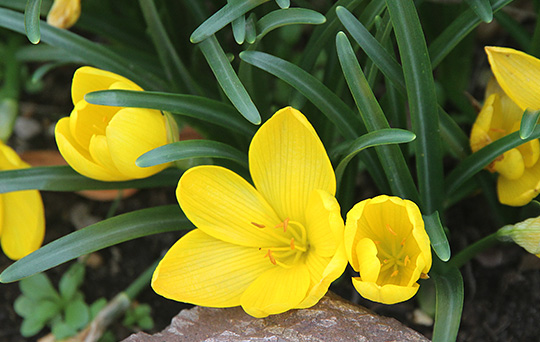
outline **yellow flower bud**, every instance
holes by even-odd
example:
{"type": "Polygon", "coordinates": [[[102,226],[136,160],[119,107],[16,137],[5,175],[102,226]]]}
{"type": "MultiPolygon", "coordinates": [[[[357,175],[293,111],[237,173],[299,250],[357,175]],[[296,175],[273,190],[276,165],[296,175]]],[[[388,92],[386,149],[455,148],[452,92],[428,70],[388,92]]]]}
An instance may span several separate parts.
{"type": "Polygon", "coordinates": [[[498,231],[498,235],[503,239],[510,239],[517,244],[522,247],[530,253],[540,257],[540,216],[535,218],[531,218],[513,225],[509,225],[502,228],[498,231]]]}
{"type": "Polygon", "coordinates": [[[134,163],[139,156],[153,149],[168,143],[167,121],[160,111],[140,108],[128,108],[94,105],[90,104],[84,100],[84,95],[90,92],[101,90],[118,89],[142,91],[139,86],[126,78],[113,73],[90,67],[81,67],[75,73],[72,85],[72,99],[75,107],[69,117],[63,118],[56,124],[55,135],[57,144],[61,154],[71,167],[81,174],[94,179],[105,181],[121,181],[148,177],[166,168],[170,164],[165,164],[144,168],[139,167],[134,163]]]}
{"type": "Polygon", "coordinates": [[[51,25],[59,28],[68,29],[74,25],[80,17],[81,9],[81,0],[55,0],[47,16],[47,23],[51,25]]]}
{"type": "MultiPolygon", "coordinates": [[[[0,241],[4,254],[12,260],[17,260],[38,249],[41,245],[44,237],[45,225],[44,209],[40,193],[35,190],[27,190],[0,194],[0,241]]],[[[9,170],[26,168],[30,166],[22,161],[16,153],[9,147],[0,141],[0,170],[9,170]]]]}

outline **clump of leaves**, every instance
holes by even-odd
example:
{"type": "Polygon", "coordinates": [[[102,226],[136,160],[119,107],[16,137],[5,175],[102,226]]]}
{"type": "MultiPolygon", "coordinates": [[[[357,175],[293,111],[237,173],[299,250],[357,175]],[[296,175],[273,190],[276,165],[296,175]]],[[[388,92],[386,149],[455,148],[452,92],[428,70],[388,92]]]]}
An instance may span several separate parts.
{"type": "Polygon", "coordinates": [[[88,324],[95,315],[106,305],[107,301],[103,298],[99,299],[90,306],[86,303],[80,288],[85,276],[85,266],[81,263],[74,263],[60,279],[58,292],[53,286],[49,278],[45,274],[40,273],[28,278],[22,279],[19,284],[22,294],[15,300],[14,307],[16,313],[24,318],[20,331],[23,337],[33,336],[40,332],[45,326],[49,326],[56,339],[63,339],[74,335],[88,324]]]}
{"type": "Polygon", "coordinates": [[[135,330],[136,326],[137,327],[142,330],[151,330],[154,326],[154,322],[151,316],[151,309],[150,305],[146,304],[138,304],[131,307],[126,313],[123,321],[123,325],[130,328],[135,330]]]}

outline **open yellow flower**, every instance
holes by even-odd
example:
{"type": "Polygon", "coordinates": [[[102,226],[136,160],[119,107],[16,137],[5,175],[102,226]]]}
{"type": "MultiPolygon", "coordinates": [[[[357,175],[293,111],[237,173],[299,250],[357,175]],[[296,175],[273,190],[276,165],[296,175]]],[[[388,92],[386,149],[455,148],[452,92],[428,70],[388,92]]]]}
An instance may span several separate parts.
{"type": "MultiPolygon", "coordinates": [[[[12,260],[16,260],[25,256],[38,249],[41,245],[43,241],[45,229],[45,222],[43,205],[40,193],[35,190],[27,190],[0,194],[0,241],[4,254],[12,260]]],[[[30,166],[22,161],[16,153],[9,147],[0,141],[0,170],[9,170],[26,168],[30,166]]]]}
{"type": "Polygon", "coordinates": [[[335,175],[323,145],[307,119],[298,110],[288,107],[279,111],[262,126],[255,135],[249,148],[249,167],[255,187],[235,173],[219,166],[201,166],[190,169],[180,179],[177,190],[178,201],[185,214],[197,228],[184,236],[169,250],[155,271],[152,282],[153,290],[167,298],[209,307],[231,307],[241,305],[246,312],[255,317],[263,317],[293,309],[313,306],[326,293],[331,282],[341,275],[347,263],[343,243],[344,224],[335,196],[336,184],[335,175]]]}
{"type": "Polygon", "coordinates": [[[67,29],[71,27],[76,23],[80,16],[81,12],[81,0],[55,0],[47,16],[47,23],[53,26],[60,28],[67,29]]]}
{"type": "MultiPolygon", "coordinates": [[[[485,102],[472,128],[470,142],[472,151],[475,152],[492,142],[520,129],[521,117],[525,109],[540,109],[540,84],[536,77],[540,75],[540,61],[522,52],[507,48],[493,47],[485,47],[496,80],[491,80],[486,90],[485,102]]],[[[514,206],[521,206],[530,202],[540,192],[540,142],[536,139],[508,151],[500,156],[487,167],[489,171],[498,173],[497,189],[499,201],[504,204],[514,206]]]]}
{"type": "Polygon", "coordinates": [[[429,238],[425,230],[423,220],[419,209],[413,202],[396,197],[383,195],[357,203],[348,213],[346,221],[345,236],[345,247],[348,259],[354,270],[359,272],[360,277],[353,278],[353,285],[362,296],[370,300],[387,304],[392,304],[408,300],[417,293],[419,286],[418,279],[426,276],[431,267],[432,261],[429,238]]]}
{"type": "Polygon", "coordinates": [[[61,154],[71,167],[81,174],[94,179],[105,181],[121,181],[148,177],[166,168],[169,164],[164,164],[146,168],[139,167],[134,163],[139,156],[153,149],[168,143],[166,121],[160,111],[140,108],[128,108],[94,105],[87,103],[84,99],[84,95],[90,92],[109,89],[142,90],[138,85],[123,77],[113,73],[90,67],[81,67],[75,72],[72,87],[72,99],[75,107],[70,116],[62,119],[56,124],[55,135],[57,144],[61,154]]]}

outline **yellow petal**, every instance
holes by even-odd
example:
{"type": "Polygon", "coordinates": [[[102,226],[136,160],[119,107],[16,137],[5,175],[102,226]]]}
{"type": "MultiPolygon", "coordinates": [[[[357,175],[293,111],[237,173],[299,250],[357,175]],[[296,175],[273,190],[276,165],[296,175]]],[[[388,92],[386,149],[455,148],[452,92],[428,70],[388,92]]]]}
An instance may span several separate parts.
{"type": "Polygon", "coordinates": [[[372,301],[387,304],[393,304],[405,301],[413,297],[418,290],[419,286],[416,282],[413,286],[408,287],[389,284],[381,286],[377,285],[376,283],[363,281],[358,278],[353,278],[353,284],[356,289],[363,297],[372,301]]]}
{"type": "Polygon", "coordinates": [[[494,109],[494,102],[497,100],[498,96],[497,94],[492,94],[487,98],[472,127],[470,138],[470,144],[472,152],[476,152],[487,145],[493,141],[489,133],[491,128],[494,109]]]}
{"type": "Polygon", "coordinates": [[[55,0],[47,16],[47,23],[55,27],[67,29],[74,25],[77,21],[80,16],[81,11],[81,7],[80,0],[55,0]]]}
{"type": "Polygon", "coordinates": [[[241,298],[241,304],[244,310],[253,317],[265,317],[269,315],[282,313],[298,306],[306,296],[310,283],[310,274],[305,264],[299,264],[289,269],[276,266],[268,270],[256,279],[246,290],[241,298]]]}
{"type": "Polygon", "coordinates": [[[527,109],[536,110],[540,109],[540,60],[523,52],[508,48],[498,47],[486,47],[485,49],[494,75],[497,81],[506,94],[523,110],[527,109]]]}
{"type": "Polygon", "coordinates": [[[513,180],[500,176],[498,177],[497,184],[497,192],[500,203],[511,206],[522,206],[527,204],[538,195],[540,188],[540,162],[537,162],[533,167],[525,169],[524,173],[519,179],[513,180]]]}
{"type": "Polygon", "coordinates": [[[188,233],[172,246],[155,270],[152,281],[152,288],[159,294],[170,299],[210,307],[230,307],[240,305],[240,298],[249,285],[263,273],[274,267],[257,248],[249,248],[231,244],[218,240],[197,229],[188,233]]]}
{"type": "Polygon", "coordinates": [[[4,211],[3,200],[4,202],[3,194],[0,194],[0,241],[1,240],[3,228],[3,224],[1,224],[2,221],[3,223],[4,217],[4,211]]]}
{"type": "Polygon", "coordinates": [[[530,168],[537,163],[540,157],[540,143],[538,139],[535,139],[519,146],[517,148],[521,154],[526,168],[530,168]]]}
{"type": "Polygon", "coordinates": [[[39,192],[34,190],[28,190],[2,194],[3,202],[3,219],[1,223],[2,227],[1,242],[2,248],[6,256],[14,260],[19,259],[38,249],[43,241],[45,228],[45,221],[42,201],[39,192]]]}
{"type": "Polygon", "coordinates": [[[358,255],[357,257],[356,246],[361,238],[358,235],[358,222],[363,213],[364,209],[366,205],[369,201],[361,201],[353,206],[347,214],[346,220],[346,224],[344,236],[345,248],[348,259],[352,266],[354,270],[359,271],[358,255]]]}
{"type": "Polygon", "coordinates": [[[88,104],[86,101],[81,101],[76,104],[74,109],[70,115],[70,128],[71,134],[80,145],[83,148],[88,148],[91,139],[93,135],[105,135],[107,125],[113,116],[118,112],[119,108],[115,107],[100,106],[88,104]]]}
{"type": "Polygon", "coordinates": [[[135,163],[136,159],[143,154],[153,149],[167,144],[167,132],[163,115],[159,111],[136,108],[123,108],[116,113],[109,123],[106,129],[106,134],[109,150],[112,158],[118,170],[123,174],[131,178],[143,178],[148,177],[166,168],[170,164],[163,164],[144,168],[138,167],[135,163]]]}
{"type": "Polygon", "coordinates": [[[525,164],[522,155],[518,149],[514,148],[506,152],[494,162],[493,167],[494,170],[504,177],[511,180],[515,180],[520,178],[523,174],[525,170],[525,164]]]}
{"type": "Polygon", "coordinates": [[[286,107],[276,113],[258,130],[253,139],[249,151],[249,162],[251,175],[255,186],[275,210],[281,220],[288,218],[292,220],[304,223],[304,212],[311,192],[316,189],[324,190],[335,196],[336,179],[333,169],[322,143],[311,125],[302,113],[290,107],[286,107]]]}
{"type": "Polygon", "coordinates": [[[380,270],[381,266],[381,262],[377,256],[378,251],[376,245],[371,239],[367,238],[363,238],[356,244],[356,252],[358,259],[358,271],[363,281],[370,282],[376,282],[379,277],[380,270]]]}
{"type": "MultiPolygon", "coordinates": [[[[130,80],[117,74],[107,71],[87,66],[83,66],[74,73],[72,84],[72,95],[73,105],[84,99],[84,95],[90,92],[109,89],[112,85],[118,82],[126,83],[126,87],[120,89],[132,89],[143,90],[140,87],[130,80]]],[[[114,89],[119,89],[117,84],[114,89]]]]}
{"type": "MultiPolygon", "coordinates": [[[[417,205],[413,202],[408,200],[404,200],[406,208],[408,213],[409,219],[412,225],[412,232],[414,239],[422,257],[422,265],[420,266],[420,261],[417,261],[417,267],[419,267],[422,272],[427,274],[430,269],[432,264],[432,260],[431,245],[429,237],[426,231],[424,221],[421,212],[417,205]]],[[[406,245],[407,247],[415,245],[406,245]]]]}
{"type": "Polygon", "coordinates": [[[111,157],[106,137],[102,135],[94,135],[90,142],[89,148],[89,152],[93,161],[104,168],[109,170],[113,170],[119,173],[119,172],[114,163],[111,157]]]}
{"type": "MultiPolygon", "coordinates": [[[[237,174],[225,168],[216,166],[198,166],[190,169],[184,173],[179,182],[176,193],[179,204],[186,215],[197,227],[206,233],[218,239],[235,244],[253,247],[274,247],[283,243],[274,233],[274,226],[280,222],[276,214],[265,200],[250,184],[237,174]]],[[[288,245],[288,240],[283,244],[288,245]]]]}
{"type": "Polygon", "coordinates": [[[82,149],[72,136],[69,127],[70,118],[65,117],[59,120],[55,128],[55,137],[59,150],[63,157],[74,170],[87,177],[104,181],[116,181],[127,180],[127,177],[118,173],[103,167],[94,162],[88,151],[82,149]]]}
{"type": "Polygon", "coordinates": [[[344,224],[341,214],[339,204],[334,196],[322,190],[317,190],[312,192],[306,210],[306,228],[311,249],[316,253],[324,257],[333,257],[337,247],[343,238],[344,224]]]}
{"type": "Polygon", "coordinates": [[[10,147],[6,145],[0,140],[0,170],[9,170],[25,168],[29,167],[29,165],[23,161],[21,159],[15,151],[10,147]]]}

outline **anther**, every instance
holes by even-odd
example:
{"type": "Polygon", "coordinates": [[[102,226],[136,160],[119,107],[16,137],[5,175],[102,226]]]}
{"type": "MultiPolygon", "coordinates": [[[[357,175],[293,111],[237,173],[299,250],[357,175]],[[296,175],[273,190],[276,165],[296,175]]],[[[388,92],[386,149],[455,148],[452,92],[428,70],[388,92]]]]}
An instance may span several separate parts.
{"type": "Polygon", "coordinates": [[[396,236],[397,236],[397,233],[394,231],[392,229],[389,224],[386,224],[386,227],[390,233],[396,236]]]}
{"type": "Polygon", "coordinates": [[[505,133],[506,133],[506,130],[501,128],[490,128],[490,131],[494,132],[505,133]]]}
{"type": "Polygon", "coordinates": [[[385,264],[389,262],[389,260],[388,259],[384,259],[383,262],[384,264],[385,262],[385,264]]]}
{"type": "Polygon", "coordinates": [[[404,246],[406,239],[407,238],[403,238],[400,244],[402,246],[404,246]]]}
{"type": "Polygon", "coordinates": [[[404,265],[407,266],[407,265],[410,261],[410,259],[408,255],[406,255],[404,259],[404,265]]]}
{"type": "Polygon", "coordinates": [[[268,257],[271,263],[275,265],[277,265],[277,263],[275,259],[272,254],[271,250],[269,249],[268,248],[267,255],[266,253],[265,257],[268,257]]]}
{"type": "Polygon", "coordinates": [[[373,242],[377,245],[378,245],[382,242],[381,241],[373,240],[373,242]]]}
{"type": "Polygon", "coordinates": [[[421,272],[420,279],[428,279],[430,278],[428,274],[422,273],[421,272]]]}
{"type": "Polygon", "coordinates": [[[295,249],[294,238],[291,238],[290,244],[291,250],[294,250],[295,249]]]}
{"type": "Polygon", "coordinates": [[[102,121],[103,123],[107,122],[107,116],[103,116],[102,121]]]}
{"type": "Polygon", "coordinates": [[[253,222],[250,223],[259,228],[263,228],[266,226],[264,225],[253,222]]]}
{"type": "Polygon", "coordinates": [[[394,270],[396,271],[393,271],[391,275],[390,276],[390,277],[394,277],[398,275],[397,274],[400,272],[398,270],[394,270]]]}

